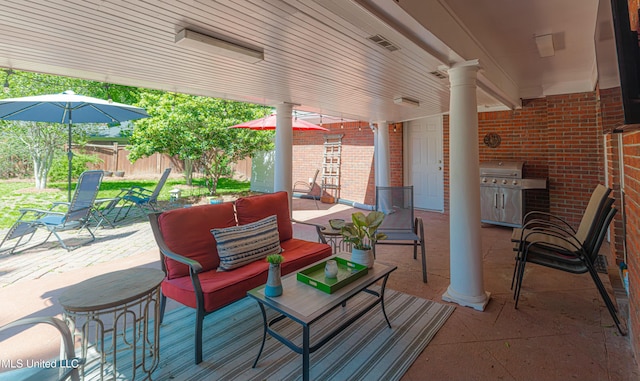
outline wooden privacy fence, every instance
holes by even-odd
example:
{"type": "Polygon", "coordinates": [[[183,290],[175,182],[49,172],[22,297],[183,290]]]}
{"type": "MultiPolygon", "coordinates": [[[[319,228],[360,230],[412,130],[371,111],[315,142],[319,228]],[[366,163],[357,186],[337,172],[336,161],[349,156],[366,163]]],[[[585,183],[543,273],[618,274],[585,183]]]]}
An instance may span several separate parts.
{"type": "MultiPolygon", "coordinates": [[[[161,175],[165,168],[171,167],[173,176],[184,171],[184,164],[182,160],[168,155],[155,153],[152,156],[138,159],[135,163],[131,163],[128,158],[129,150],[127,146],[123,144],[114,143],[110,144],[87,144],[83,146],[73,146],[74,150],[90,155],[97,156],[102,162],[92,165],[90,169],[96,169],[113,172],[123,172],[128,176],[140,176],[161,175]]],[[[234,174],[233,178],[245,181],[250,181],[251,175],[251,158],[246,158],[232,166],[234,174]]]]}
{"type": "Polygon", "coordinates": [[[173,168],[172,173],[181,173],[184,167],[182,160],[163,154],[156,153],[148,157],[141,158],[132,163],[128,160],[129,151],[126,145],[116,143],[108,145],[90,144],[82,146],[74,146],[73,149],[89,155],[97,156],[101,161],[100,163],[91,165],[92,169],[99,169],[112,172],[123,172],[127,175],[159,175],[168,167],[173,168]]]}

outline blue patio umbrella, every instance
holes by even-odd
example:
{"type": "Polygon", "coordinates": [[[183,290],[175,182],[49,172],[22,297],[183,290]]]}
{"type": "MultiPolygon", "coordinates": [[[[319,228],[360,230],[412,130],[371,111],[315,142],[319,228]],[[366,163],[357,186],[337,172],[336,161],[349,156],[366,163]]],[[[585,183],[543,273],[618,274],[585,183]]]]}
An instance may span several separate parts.
{"type": "Polygon", "coordinates": [[[58,123],[68,124],[68,199],[71,200],[71,183],[72,161],[73,154],[71,150],[72,138],[72,124],[77,123],[106,123],[119,122],[150,117],[143,108],[123,104],[101,99],[78,95],[69,90],[62,93],[54,94],[5,99],[0,100],[0,120],[58,123]]]}

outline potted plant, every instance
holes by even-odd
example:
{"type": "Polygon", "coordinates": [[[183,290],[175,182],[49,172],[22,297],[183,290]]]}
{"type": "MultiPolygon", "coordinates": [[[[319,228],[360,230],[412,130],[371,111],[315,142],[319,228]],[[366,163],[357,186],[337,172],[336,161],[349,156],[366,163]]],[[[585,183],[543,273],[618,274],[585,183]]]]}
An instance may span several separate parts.
{"type": "Polygon", "coordinates": [[[344,241],[351,243],[352,247],[352,252],[351,261],[360,264],[365,265],[369,268],[373,267],[374,258],[372,249],[378,240],[383,240],[387,238],[386,234],[377,232],[385,217],[384,213],[377,211],[372,211],[366,216],[361,212],[352,213],[352,224],[345,225],[340,231],[344,241]]]}
{"type": "Polygon", "coordinates": [[[284,256],[280,254],[271,254],[266,257],[266,261],[270,264],[269,265],[268,277],[264,292],[266,296],[273,297],[281,295],[283,291],[281,280],[281,272],[280,265],[284,260],[284,256]]]}

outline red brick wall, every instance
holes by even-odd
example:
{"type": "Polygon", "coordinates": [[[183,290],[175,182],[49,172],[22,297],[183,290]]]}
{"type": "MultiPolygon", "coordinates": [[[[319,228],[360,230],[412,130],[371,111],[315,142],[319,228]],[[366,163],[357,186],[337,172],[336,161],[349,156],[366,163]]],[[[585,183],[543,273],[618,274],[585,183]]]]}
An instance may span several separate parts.
{"type": "Polygon", "coordinates": [[[595,92],[548,97],[548,115],[550,166],[549,170],[550,192],[550,210],[553,214],[567,216],[570,222],[576,226],[578,225],[593,189],[597,183],[604,183],[604,156],[603,137],[596,118],[597,105],[595,92]]]}
{"type": "Polygon", "coordinates": [[[632,334],[633,345],[637,359],[640,354],[640,291],[638,287],[640,286],[640,243],[640,131],[624,133],[623,141],[625,182],[625,206],[627,229],[627,264],[629,271],[629,313],[630,323],[632,334]]]}
{"type": "MultiPolygon", "coordinates": [[[[374,139],[374,135],[367,122],[345,122],[341,123],[322,124],[331,131],[294,131],[293,138],[293,181],[306,180],[313,175],[316,169],[321,169],[314,194],[319,194],[320,190],[322,169],[324,136],[331,134],[342,134],[341,175],[340,199],[371,205],[375,205],[374,139]]],[[[391,164],[391,186],[401,186],[403,182],[403,168],[402,123],[389,124],[389,129],[391,164]]]]}
{"type": "Polygon", "coordinates": [[[597,105],[595,93],[561,95],[524,101],[521,110],[481,113],[478,115],[479,131],[480,161],[499,160],[525,161],[525,177],[543,177],[548,179],[548,190],[535,190],[527,191],[527,209],[543,210],[564,217],[573,225],[577,227],[595,184],[604,182],[602,134],[596,119],[596,109],[597,105]],[[484,136],[491,132],[498,133],[501,137],[501,145],[496,148],[490,148],[483,143],[484,136]]]}
{"type": "MultiPolygon", "coordinates": [[[[606,133],[607,174],[609,187],[612,188],[612,196],[617,200],[621,200],[622,194],[621,195],[620,151],[618,134],[610,134],[614,128],[620,126],[624,121],[620,87],[601,90],[601,88],[596,90],[600,100],[600,106],[598,118],[602,126],[602,130],[606,133]]],[[[623,213],[617,213],[611,224],[611,259],[618,263],[624,260],[624,254],[623,213]]]]}

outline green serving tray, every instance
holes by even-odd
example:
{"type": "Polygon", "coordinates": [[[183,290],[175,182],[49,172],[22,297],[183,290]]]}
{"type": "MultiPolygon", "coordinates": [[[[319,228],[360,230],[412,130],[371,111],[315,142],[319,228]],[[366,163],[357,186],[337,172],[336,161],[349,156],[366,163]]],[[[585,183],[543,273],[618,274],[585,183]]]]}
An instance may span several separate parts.
{"type": "Polygon", "coordinates": [[[324,261],[297,273],[297,280],[302,282],[326,293],[330,294],[368,273],[368,267],[344,259],[339,257],[328,258],[337,261],[338,271],[337,278],[326,278],[324,272],[326,261],[324,261]]]}

